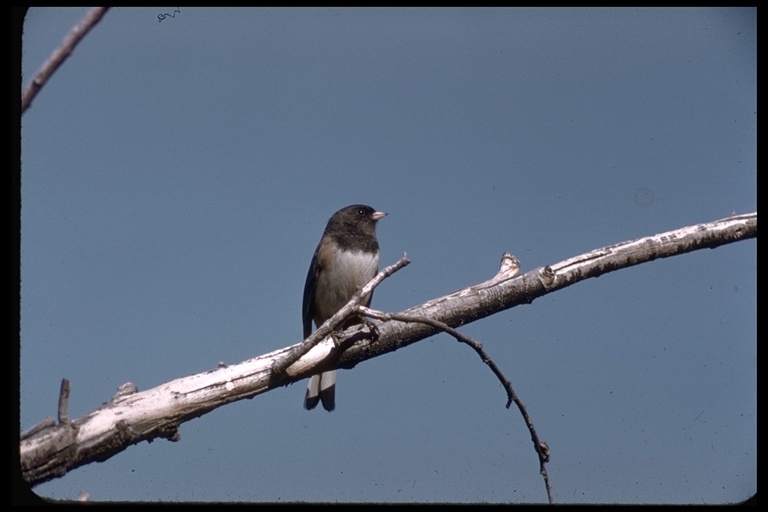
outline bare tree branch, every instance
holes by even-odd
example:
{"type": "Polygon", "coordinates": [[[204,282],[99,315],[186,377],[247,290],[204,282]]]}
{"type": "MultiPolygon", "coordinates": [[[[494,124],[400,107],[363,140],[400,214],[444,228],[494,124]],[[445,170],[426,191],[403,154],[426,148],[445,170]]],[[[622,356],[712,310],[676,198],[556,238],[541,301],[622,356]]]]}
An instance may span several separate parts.
{"type": "Polygon", "coordinates": [[[30,105],[36,95],[55,71],[71,54],[76,46],[91,29],[98,23],[109,8],[107,7],[93,7],[86,14],[79,24],[72,28],[61,44],[51,55],[36,74],[23,93],[21,100],[21,111],[22,115],[30,105]]]}
{"type": "MultiPolygon", "coordinates": [[[[130,383],[123,385],[119,393],[97,409],[77,419],[51,426],[51,421],[44,422],[24,434],[21,439],[20,454],[23,477],[33,485],[64,475],[70,470],[94,461],[102,461],[136,443],[161,437],[174,441],[179,439],[178,428],[181,424],[231,402],[252,397],[275,388],[293,383],[316,373],[318,367],[351,368],[363,361],[401,348],[439,332],[437,326],[393,320],[375,323],[378,336],[375,342],[367,328],[356,326],[346,331],[344,340],[338,345],[329,335],[278,374],[273,369],[283,367],[286,358],[303,344],[294,345],[230,366],[220,366],[207,372],[174,380],[141,393],[130,383]]],[[[526,304],[541,296],[585,279],[652,260],[757,237],[757,212],[697,225],[607,247],[517,276],[513,257],[504,255],[501,272],[489,280],[433,300],[400,313],[405,316],[430,318],[454,328],[520,304],[526,304]]],[[[542,442],[537,446],[540,456],[546,453],[546,444],[542,442]]]]}

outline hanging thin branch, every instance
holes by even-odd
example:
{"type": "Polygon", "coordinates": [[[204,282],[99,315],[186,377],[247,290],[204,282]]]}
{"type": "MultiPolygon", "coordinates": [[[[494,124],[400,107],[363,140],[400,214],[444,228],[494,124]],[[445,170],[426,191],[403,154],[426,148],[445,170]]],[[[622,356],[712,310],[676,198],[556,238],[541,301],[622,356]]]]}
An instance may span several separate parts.
{"type": "MultiPolygon", "coordinates": [[[[421,323],[429,325],[449,334],[458,341],[467,344],[479,355],[481,359],[492,371],[501,383],[507,394],[507,409],[514,402],[521,413],[531,436],[535,451],[539,459],[540,473],[543,477],[549,504],[553,503],[551,485],[545,465],[549,461],[550,453],[547,443],[540,439],[527,409],[513,389],[510,381],[506,378],[501,370],[484,349],[482,344],[445,324],[434,319],[422,317],[415,317],[407,315],[386,313],[370,309],[359,305],[357,310],[363,315],[383,321],[394,320],[409,323],[421,323]]],[[[516,268],[520,268],[517,259],[506,253],[502,259],[502,272],[508,271],[507,262],[514,261],[516,268]]]]}

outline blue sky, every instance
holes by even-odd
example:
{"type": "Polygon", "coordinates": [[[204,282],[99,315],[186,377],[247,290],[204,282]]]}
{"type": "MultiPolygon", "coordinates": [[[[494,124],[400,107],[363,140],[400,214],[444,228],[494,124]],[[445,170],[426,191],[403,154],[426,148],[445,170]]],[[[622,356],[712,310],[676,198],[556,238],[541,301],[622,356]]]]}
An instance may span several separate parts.
{"type": "MultiPolygon", "coordinates": [[[[756,12],[754,8],[488,9],[181,8],[174,18],[157,19],[172,8],[112,8],[46,85],[22,118],[20,429],[55,415],[60,379],[71,380],[70,418],[98,408],[127,380],[144,390],[175,378],[234,363],[301,341],[301,296],[307,267],[329,215],[344,205],[363,202],[390,214],[377,227],[384,266],[407,252],[413,263],[378,287],[372,306],[394,313],[493,276],[503,251],[517,255],[526,271],[614,243],[756,210],[756,12]]],[[[723,503],[744,500],[756,491],[756,240],[640,265],[587,281],[461,328],[483,344],[512,382],[553,454],[548,468],[557,503],[723,503]]],[[[83,490],[98,501],[379,502],[546,502],[546,495],[526,428],[492,375],[472,351],[443,334],[339,373],[336,412],[302,410],[303,382],[224,407],[180,427],[181,441],[144,443],[34,489],[43,497],[74,500],[83,490]]],[[[21,72],[24,86],[87,9],[34,8],[25,17],[21,72]]]]}

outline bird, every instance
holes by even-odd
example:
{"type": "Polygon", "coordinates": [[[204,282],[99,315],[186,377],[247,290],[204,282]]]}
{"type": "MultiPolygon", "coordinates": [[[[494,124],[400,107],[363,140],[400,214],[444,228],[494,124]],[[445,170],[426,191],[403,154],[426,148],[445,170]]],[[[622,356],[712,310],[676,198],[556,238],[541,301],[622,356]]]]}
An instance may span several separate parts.
{"type": "MultiPolygon", "coordinates": [[[[380,250],[375,229],[378,221],[388,214],[366,205],[355,204],[340,209],[330,217],[312,258],[305,282],[302,306],[303,334],[305,340],[311,333],[313,321],[316,329],[346,304],[357,290],[369,282],[378,272],[380,250]]],[[[335,391],[336,371],[331,370],[310,377],[304,400],[304,408],[311,411],[322,401],[323,408],[329,412],[335,410],[335,391]]],[[[351,317],[338,329],[344,329],[363,321],[359,317],[351,317]]],[[[369,307],[372,297],[372,292],[361,300],[361,305],[369,307]]]]}

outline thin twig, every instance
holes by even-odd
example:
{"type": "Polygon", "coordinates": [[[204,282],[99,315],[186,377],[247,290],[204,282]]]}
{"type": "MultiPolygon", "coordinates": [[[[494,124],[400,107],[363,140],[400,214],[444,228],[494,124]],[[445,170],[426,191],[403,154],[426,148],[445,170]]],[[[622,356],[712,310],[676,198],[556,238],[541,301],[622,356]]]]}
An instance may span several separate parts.
{"type": "Polygon", "coordinates": [[[56,426],[56,422],[53,418],[49,417],[43,420],[26,431],[20,434],[20,441],[31,437],[38,433],[48,429],[56,426]]]}
{"type": "Polygon", "coordinates": [[[70,31],[64,39],[59,47],[55,50],[38,71],[23,93],[21,100],[21,111],[23,114],[29,106],[36,95],[55,71],[71,54],[76,46],[91,29],[98,23],[109,8],[107,7],[92,7],[80,22],[74,27],[70,31]]]}
{"type": "Polygon", "coordinates": [[[272,368],[273,374],[278,375],[308,352],[321,341],[328,336],[349,317],[358,314],[357,309],[362,298],[370,294],[382,281],[410,263],[405,252],[398,262],[383,269],[370,281],[353,295],[349,302],[335,314],[327,320],[313,333],[309,337],[274,364],[272,368]]]}
{"type": "Polygon", "coordinates": [[[430,318],[383,312],[375,310],[359,305],[356,310],[362,315],[384,321],[391,320],[409,323],[422,323],[436,328],[445,332],[474,349],[481,359],[492,371],[506,391],[508,399],[506,405],[508,409],[514,401],[520,411],[528,429],[540,464],[540,473],[544,480],[549,503],[553,503],[551,487],[546,468],[546,464],[549,460],[550,452],[547,443],[540,440],[526,407],[519,398],[512,387],[511,383],[504,375],[498,366],[485,351],[481,343],[473,339],[444,323],[430,318]]]}

